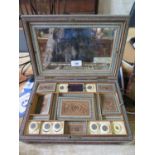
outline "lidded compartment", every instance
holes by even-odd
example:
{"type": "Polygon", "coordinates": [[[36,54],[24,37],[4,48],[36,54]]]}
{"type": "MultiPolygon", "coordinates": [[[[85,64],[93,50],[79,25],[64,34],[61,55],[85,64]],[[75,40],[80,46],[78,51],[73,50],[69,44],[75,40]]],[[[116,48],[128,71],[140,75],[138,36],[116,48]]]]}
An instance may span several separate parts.
{"type": "Polygon", "coordinates": [[[103,16],[96,16],[92,15],[86,16],[64,16],[58,16],[22,16],[22,19],[28,42],[30,49],[31,54],[33,61],[33,67],[37,76],[50,77],[59,77],[57,76],[66,77],[85,77],[89,76],[94,77],[94,76],[99,77],[116,78],[122,57],[124,46],[126,40],[127,28],[128,17],[124,16],[123,17],[103,16]]]}

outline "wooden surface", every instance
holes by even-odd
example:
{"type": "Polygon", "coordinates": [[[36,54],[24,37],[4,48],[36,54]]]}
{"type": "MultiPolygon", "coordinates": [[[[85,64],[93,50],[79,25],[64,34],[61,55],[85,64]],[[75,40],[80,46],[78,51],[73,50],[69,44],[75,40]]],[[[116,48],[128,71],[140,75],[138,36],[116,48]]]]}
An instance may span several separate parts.
{"type": "Polygon", "coordinates": [[[98,0],[53,0],[31,0],[31,4],[29,0],[21,0],[19,1],[20,7],[20,13],[22,14],[26,14],[30,15],[35,14],[69,14],[73,13],[76,14],[82,13],[89,14],[89,13],[93,14],[98,12],[98,0]]]}
{"type": "Polygon", "coordinates": [[[129,40],[135,36],[134,33],[135,35],[135,29],[134,28],[130,28],[128,32],[128,36],[127,41],[124,52],[123,59],[124,60],[130,63],[135,63],[135,50],[129,42],[129,40]]]}
{"type": "MultiPolygon", "coordinates": [[[[19,53],[19,55],[20,57],[24,57],[24,58],[19,58],[19,63],[20,65],[24,63],[29,61],[30,59],[29,54],[27,53],[19,53]],[[29,56],[27,57],[24,56],[29,56]]],[[[33,74],[32,67],[30,63],[25,66],[23,71],[25,71],[26,69],[26,73],[24,74],[28,75],[33,74]]],[[[26,78],[25,76],[21,74],[21,70],[23,66],[20,66],[19,69],[19,81],[23,81],[27,79],[26,78]]],[[[19,87],[19,91],[21,92],[25,83],[26,82],[24,82],[20,84],[19,87]]]]}

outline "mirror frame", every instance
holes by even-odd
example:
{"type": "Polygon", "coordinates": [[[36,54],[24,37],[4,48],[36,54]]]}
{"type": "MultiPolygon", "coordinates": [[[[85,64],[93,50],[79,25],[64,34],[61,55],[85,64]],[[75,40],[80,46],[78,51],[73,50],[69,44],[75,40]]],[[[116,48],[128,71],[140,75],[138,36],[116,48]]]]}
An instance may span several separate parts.
{"type": "Polygon", "coordinates": [[[91,15],[45,15],[39,16],[35,15],[29,16],[23,15],[22,18],[23,25],[25,32],[29,50],[32,62],[33,71],[36,76],[51,77],[99,77],[111,79],[116,79],[117,77],[123,54],[124,48],[126,41],[128,26],[128,21],[129,17],[127,16],[113,16],[91,15]],[[108,26],[113,27],[117,29],[117,34],[116,39],[114,39],[115,48],[112,52],[112,60],[111,69],[107,71],[103,70],[85,70],[81,69],[75,70],[53,70],[43,71],[42,66],[40,59],[39,51],[37,49],[33,32],[33,25],[38,26],[40,25],[45,26],[50,24],[51,25],[56,25],[60,27],[68,26],[77,27],[87,26],[90,27],[96,26],[101,27],[108,26]]]}

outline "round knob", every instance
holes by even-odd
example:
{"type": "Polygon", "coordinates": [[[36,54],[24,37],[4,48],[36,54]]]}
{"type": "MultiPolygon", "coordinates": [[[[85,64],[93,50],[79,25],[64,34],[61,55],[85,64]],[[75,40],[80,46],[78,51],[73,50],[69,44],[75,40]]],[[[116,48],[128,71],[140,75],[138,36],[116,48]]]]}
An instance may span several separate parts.
{"type": "Polygon", "coordinates": [[[43,124],[43,129],[46,133],[47,132],[50,130],[51,124],[48,122],[47,122],[43,124]]]}
{"type": "Polygon", "coordinates": [[[38,130],[38,123],[36,122],[32,122],[29,124],[29,128],[30,132],[32,132],[36,130],[37,128],[38,130]]]}
{"type": "Polygon", "coordinates": [[[104,125],[100,128],[104,131],[107,131],[108,129],[109,128],[105,125],[104,125]]]}
{"type": "Polygon", "coordinates": [[[64,89],[64,86],[60,86],[60,89],[64,89]]]}
{"type": "Polygon", "coordinates": [[[55,123],[53,126],[54,131],[58,132],[59,131],[61,130],[61,124],[59,123],[55,123]]]}
{"type": "Polygon", "coordinates": [[[89,86],[86,88],[91,89],[92,89],[92,86],[89,86]]]}
{"type": "Polygon", "coordinates": [[[98,129],[98,127],[96,123],[92,123],[90,126],[91,131],[97,131],[98,129]]]}
{"type": "Polygon", "coordinates": [[[120,132],[122,128],[120,124],[115,124],[114,127],[115,132],[119,133],[120,132]]]}

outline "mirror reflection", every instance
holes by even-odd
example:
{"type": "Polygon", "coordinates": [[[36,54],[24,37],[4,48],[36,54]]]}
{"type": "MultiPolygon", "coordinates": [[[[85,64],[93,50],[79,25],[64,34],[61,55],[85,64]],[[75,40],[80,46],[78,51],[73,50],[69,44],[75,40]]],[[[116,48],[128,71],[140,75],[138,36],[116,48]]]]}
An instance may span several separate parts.
{"type": "Polygon", "coordinates": [[[71,69],[71,61],[80,60],[82,61],[82,66],[80,67],[90,67],[94,69],[102,69],[105,67],[109,69],[110,65],[111,65],[112,55],[112,51],[115,33],[115,29],[113,28],[58,28],[49,27],[45,28],[40,28],[36,27],[35,30],[36,35],[37,39],[37,43],[39,48],[39,54],[43,70],[44,69],[71,69]]]}

